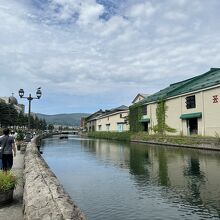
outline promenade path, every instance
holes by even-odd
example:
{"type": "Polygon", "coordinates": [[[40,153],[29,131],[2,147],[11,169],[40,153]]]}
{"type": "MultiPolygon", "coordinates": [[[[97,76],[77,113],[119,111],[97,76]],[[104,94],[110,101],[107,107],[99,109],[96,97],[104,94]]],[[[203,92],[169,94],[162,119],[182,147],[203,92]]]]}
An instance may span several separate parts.
{"type": "Polygon", "coordinates": [[[17,151],[17,154],[15,158],[14,159],[14,164],[12,170],[15,175],[19,178],[18,183],[15,190],[14,191],[14,199],[12,203],[8,205],[0,207],[0,220],[23,220],[23,180],[24,160],[24,154],[21,154],[20,151],[17,151]]]}

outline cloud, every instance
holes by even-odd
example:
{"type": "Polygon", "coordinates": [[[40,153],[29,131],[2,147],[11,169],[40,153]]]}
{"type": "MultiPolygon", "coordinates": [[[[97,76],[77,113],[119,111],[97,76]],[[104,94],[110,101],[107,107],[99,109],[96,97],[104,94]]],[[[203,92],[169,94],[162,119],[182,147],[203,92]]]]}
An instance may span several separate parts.
{"type": "Polygon", "coordinates": [[[83,2],[81,5],[81,8],[80,8],[78,21],[79,25],[85,25],[92,24],[98,21],[100,16],[104,13],[104,7],[101,5],[94,2],[90,2],[90,3],[83,2]]]}
{"type": "Polygon", "coordinates": [[[127,15],[132,18],[137,18],[137,19],[141,18],[145,19],[151,16],[155,13],[156,9],[154,8],[150,2],[143,2],[145,3],[140,3],[132,5],[128,10],[128,11],[127,15]]]}
{"type": "Polygon", "coordinates": [[[174,11],[176,12],[170,11],[166,13],[164,17],[171,20],[186,20],[188,18],[187,15],[182,12],[178,12],[174,11]]]}
{"type": "MultiPolygon", "coordinates": [[[[1,45],[0,56],[0,80],[1,84],[0,91],[1,95],[7,95],[21,88],[32,91],[40,85],[44,89],[44,96],[48,101],[48,107],[42,106],[45,112],[55,111],[56,107],[61,112],[61,107],[54,106],[54,102],[49,102],[55,95],[64,97],[59,101],[66,104],[65,97],[72,97],[72,101],[83,99],[82,112],[90,108],[84,104],[93,102],[91,111],[95,111],[95,107],[102,109],[101,105],[114,107],[121,104],[128,104],[138,92],[153,93],[169,84],[207,71],[210,67],[218,66],[220,57],[217,55],[220,48],[219,39],[218,7],[220,3],[214,0],[210,3],[184,0],[175,1],[171,0],[163,1],[127,0],[123,1],[109,0],[47,0],[17,1],[13,0],[2,2],[0,8],[0,27],[1,31],[0,40],[1,45]]],[[[76,110],[68,108],[68,112],[76,110]]]]}

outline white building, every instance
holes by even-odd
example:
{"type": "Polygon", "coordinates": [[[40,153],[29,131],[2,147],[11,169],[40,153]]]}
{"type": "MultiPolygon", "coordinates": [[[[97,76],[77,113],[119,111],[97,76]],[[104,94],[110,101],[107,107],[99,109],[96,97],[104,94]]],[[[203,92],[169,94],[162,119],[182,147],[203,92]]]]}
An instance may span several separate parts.
{"type": "Polygon", "coordinates": [[[21,104],[18,104],[18,102],[16,98],[12,95],[13,96],[7,97],[0,97],[0,102],[3,102],[7,104],[12,104],[19,114],[21,112],[24,113],[25,111],[25,105],[21,104]]]}

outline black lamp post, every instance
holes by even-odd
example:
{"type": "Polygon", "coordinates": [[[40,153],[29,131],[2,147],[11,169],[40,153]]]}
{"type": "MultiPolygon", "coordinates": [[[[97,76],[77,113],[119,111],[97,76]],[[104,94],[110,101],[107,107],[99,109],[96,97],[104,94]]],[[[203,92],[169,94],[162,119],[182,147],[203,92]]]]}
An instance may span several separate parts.
{"type": "Polygon", "coordinates": [[[24,94],[24,90],[22,89],[19,90],[19,94],[20,98],[25,98],[29,101],[29,105],[28,118],[28,129],[30,132],[30,122],[31,106],[31,101],[34,99],[40,99],[41,95],[42,95],[41,88],[40,86],[37,90],[36,95],[36,97],[32,97],[30,93],[28,97],[25,97],[24,94]]]}

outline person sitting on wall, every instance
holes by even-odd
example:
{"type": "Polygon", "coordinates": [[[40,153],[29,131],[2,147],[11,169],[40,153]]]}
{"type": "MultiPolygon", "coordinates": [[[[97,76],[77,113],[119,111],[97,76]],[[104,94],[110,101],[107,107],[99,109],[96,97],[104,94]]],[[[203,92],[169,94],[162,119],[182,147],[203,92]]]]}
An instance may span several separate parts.
{"type": "Polygon", "coordinates": [[[4,137],[3,135],[0,139],[0,144],[1,146],[4,145],[4,149],[2,153],[2,166],[4,171],[6,171],[11,170],[11,169],[13,165],[13,152],[14,154],[14,158],[16,155],[16,151],[14,137],[10,136],[9,137],[10,130],[7,128],[6,127],[3,131],[4,137]]]}

